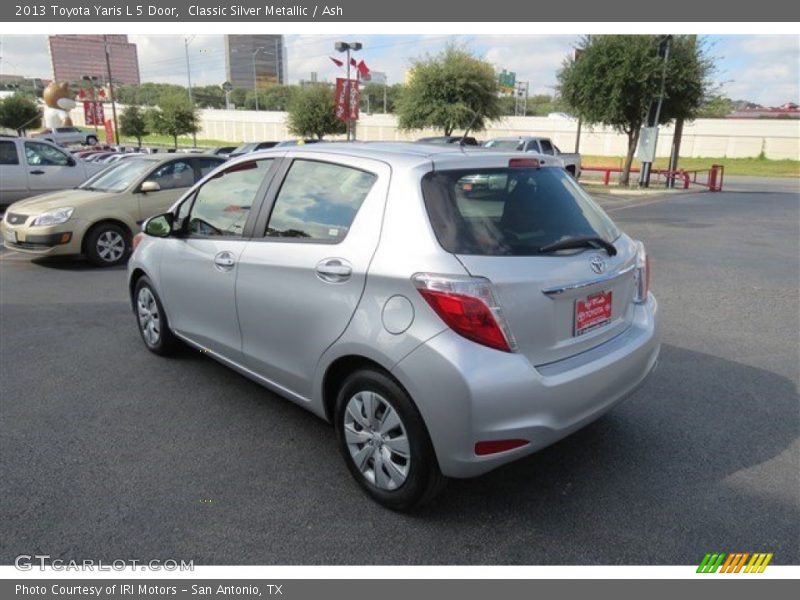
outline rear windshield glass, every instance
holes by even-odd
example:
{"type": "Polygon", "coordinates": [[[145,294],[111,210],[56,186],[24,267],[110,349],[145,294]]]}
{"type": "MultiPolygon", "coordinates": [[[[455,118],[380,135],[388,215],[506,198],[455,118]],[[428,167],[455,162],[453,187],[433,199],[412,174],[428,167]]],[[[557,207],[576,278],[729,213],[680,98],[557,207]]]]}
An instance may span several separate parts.
{"type": "Polygon", "coordinates": [[[539,254],[541,248],[568,238],[585,237],[598,237],[612,243],[619,234],[617,228],[596,203],[586,194],[569,174],[558,168],[512,168],[514,169],[449,170],[428,173],[422,180],[422,190],[429,217],[437,238],[445,250],[456,254],[525,256],[539,254]]]}

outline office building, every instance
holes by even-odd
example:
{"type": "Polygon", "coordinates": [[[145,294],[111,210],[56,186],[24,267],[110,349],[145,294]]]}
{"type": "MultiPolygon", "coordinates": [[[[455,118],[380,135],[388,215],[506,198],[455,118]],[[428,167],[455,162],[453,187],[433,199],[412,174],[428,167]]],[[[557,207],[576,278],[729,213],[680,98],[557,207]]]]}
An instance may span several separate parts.
{"type": "Polygon", "coordinates": [[[107,77],[105,47],[108,43],[111,71],[114,83],[136,85],[140,84],[140,76],[137,49],[135,44],[128,42],[127,35],[54,35],[49,37],[49,47],[53,78],[58,81],[77,82],[87,75],[97,77],[99,81],[106,81],[107,77]]]}
{"type": "Polygon", "coordinates": [[[287,82],[286,71],[286,51],[282,35],[225,35],[225,55],[226,79],[236,88],[252,89],[256,86],[260,88],[273,84],[283,84],[287,82]]]}

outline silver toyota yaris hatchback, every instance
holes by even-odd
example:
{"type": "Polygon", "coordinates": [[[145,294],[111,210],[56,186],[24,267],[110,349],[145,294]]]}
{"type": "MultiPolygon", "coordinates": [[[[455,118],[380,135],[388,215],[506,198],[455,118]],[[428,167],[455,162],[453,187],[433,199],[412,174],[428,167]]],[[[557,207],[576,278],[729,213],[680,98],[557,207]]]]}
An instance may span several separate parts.
{"type": "Polygon", "coordinates": [[[659,353],[656,300],[649,292],[649,262],[643,245],[623,234],[552,157],[407,144],[324,144],[251,154],[223,165],[193,187],[170,211],[147,221],[129,264],[130,295],[142,337],[149,350],[165,355],[179,339],[333,423],[343,456],[353,476],[374,499],[393,509],[410,509],[434,497],[447,477],[473,477],[541,449],[598,418],[638,387],[654,367],[659,353]]]}

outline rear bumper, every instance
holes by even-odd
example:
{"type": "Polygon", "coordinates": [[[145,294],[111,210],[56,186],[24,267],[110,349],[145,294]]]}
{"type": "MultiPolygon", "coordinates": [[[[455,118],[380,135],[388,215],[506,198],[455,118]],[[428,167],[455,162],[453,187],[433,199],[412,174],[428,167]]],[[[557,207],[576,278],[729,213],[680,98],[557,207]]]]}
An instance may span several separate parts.
{"type": "Polygon", "coordinates": [[[650,296],[647,303],[636,306],[633,323],[625,332],[596,348],[565,360],[534,369],[523,355],[499,352],[473,343],[448,330],[436,336],[415,350],[396,365],[393,372],[413,397],[426,423],[443,473],[451,478],[476,476],[534,452],[553,443],[597,419],[636,390],[655,366],[660,348],[655,297],[650,296]],[[478,456],[474,452],[476,442],[509,439],[527,440],[527,445],[497,454],[478,456]]]}

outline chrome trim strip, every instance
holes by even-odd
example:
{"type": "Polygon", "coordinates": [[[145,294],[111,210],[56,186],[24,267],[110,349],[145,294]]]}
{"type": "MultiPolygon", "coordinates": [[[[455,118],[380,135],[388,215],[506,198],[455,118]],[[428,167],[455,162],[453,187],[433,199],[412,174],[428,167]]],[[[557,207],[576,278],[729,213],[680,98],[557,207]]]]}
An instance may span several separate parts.
{"type": "Polygon", "coordinates": [[[550,296],[558,295],[570,291],[589,287],[597,284],[604,283],[614,280],[633,271],[637,266],[633,264],[625,268],[616,272],[605,275],[592,280],[578,283],[550,288],[542,290],[543,294],[550,296]]]}

